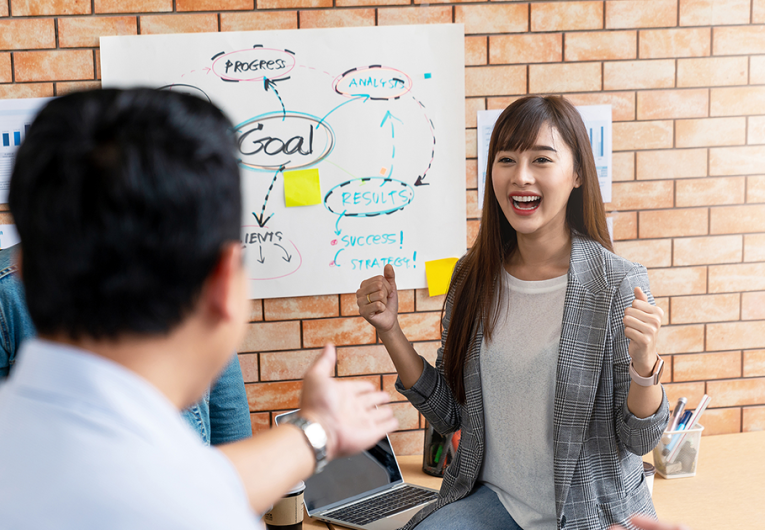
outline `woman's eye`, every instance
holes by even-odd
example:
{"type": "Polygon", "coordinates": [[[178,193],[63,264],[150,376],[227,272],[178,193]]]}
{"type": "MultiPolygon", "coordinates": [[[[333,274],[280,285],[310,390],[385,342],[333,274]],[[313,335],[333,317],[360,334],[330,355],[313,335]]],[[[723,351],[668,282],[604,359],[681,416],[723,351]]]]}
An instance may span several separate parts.
{"type": "Polygon", "coordinates": [[[512,159],[508,157],[500,157],[498,160],[499,163],[510,163],[514,162],[513,159],[512,159]]]}
{"type": "Polygon", "coordinates": [[[553,162],[548,158],[544,157],[540,157],[536,159],[535,162],[540,163],[546,163],[553,162]]]}

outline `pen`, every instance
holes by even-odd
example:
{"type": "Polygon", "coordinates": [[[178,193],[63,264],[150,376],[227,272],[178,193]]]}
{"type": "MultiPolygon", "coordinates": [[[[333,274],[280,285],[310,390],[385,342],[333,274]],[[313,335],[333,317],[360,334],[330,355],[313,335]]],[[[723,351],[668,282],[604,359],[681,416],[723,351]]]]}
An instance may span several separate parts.
{"type": "MultiPolygon", "coordinates": [[[[688,422],[691,418],[691,411],[685,411],[682,416],[677,427],[674,431],[681,431],[685,430],[688,422]]],[[[677,435],[672,438],[669,444],[666,445],[662,452],[663,455],[666,456],[670,453],[677,443],[678,439],[682,439],[677,435]]]]}
{"type": "MultiPolygon", "coordinates": [[[[665,431],[675,431],[678,425],[683,414],[684,409],[687,403],[687,398],[683,397],[678,399],[676,407],[675,407],[671,421],[668,427],[665,431]]],[[[662,438],[662,442],[666,447],[671,441],[672,436],[669,434],[665,434],[662,438]]]]}
{"type": "Polygon", "coordinates": [[[672,448],[669,455],[666,462],[671,463],[677,455],[684,439],[688,431],[694,428],[707,407],[711,399],[708,395],[704,394],[699,404],[688,421],[686,432],[682,433],[678,438],[679,442],[674,444],[675,440],[673,439],[674,448],[672,448]]]}

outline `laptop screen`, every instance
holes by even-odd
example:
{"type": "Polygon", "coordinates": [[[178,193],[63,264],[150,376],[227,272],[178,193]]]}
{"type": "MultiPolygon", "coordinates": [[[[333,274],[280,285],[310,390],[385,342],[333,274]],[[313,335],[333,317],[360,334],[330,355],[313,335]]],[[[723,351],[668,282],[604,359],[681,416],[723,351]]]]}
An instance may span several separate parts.
{"type": "MultiPolygon", "coordinates": [[[[390,484],[404,482],[387,435],[370,449],[354,456],[336,459],[330,462],[321,473],[314,475],[307,479],[304,497],[306,508],[309,514],[319,510],[329,509],[344,502],[349,502],[366,494],[381,490],[390,484]]],[[[287,414],[276,417],[276,424],[283,418],[287,414]]]]}

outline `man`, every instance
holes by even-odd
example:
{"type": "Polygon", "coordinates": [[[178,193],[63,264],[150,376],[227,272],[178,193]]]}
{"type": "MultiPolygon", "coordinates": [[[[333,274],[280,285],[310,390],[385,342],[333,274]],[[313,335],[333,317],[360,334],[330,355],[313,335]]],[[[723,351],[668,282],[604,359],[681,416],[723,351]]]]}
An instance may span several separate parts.
{"type": "Polygon", "coordinates": [[[68,95],[50,102],[39,114],[18,152],[8,202],[21,238],[20,266],[29,311],[40,338],[25,341],[12,374],[0,390],[0,522],[4,528],[136,529],[260,528],[258,518],[277,498],[330,459],[367,448],[397,424],[388,407],[376,408],[388,400],[385,394],[364,383],[342,383],[328,377],[334,366],[334,348],[327,347],[305,376],[299,419],[250,439],[212,449],[204,446],[177,413],[199,399],[228,362],[232,351],[242,338],[247,311],[245,274],[239,237],[241,208],[239,177],[229,123],[214,106],[187,95],[147,90],[110,90],[68,95]]]}

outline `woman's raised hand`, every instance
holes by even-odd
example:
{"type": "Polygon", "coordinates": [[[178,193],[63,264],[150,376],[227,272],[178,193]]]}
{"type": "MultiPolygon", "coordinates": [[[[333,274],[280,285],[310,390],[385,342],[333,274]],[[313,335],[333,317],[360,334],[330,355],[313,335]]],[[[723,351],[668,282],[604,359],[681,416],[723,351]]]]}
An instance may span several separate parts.
{"type": "Polygon", "coordinates": [[[384,267],[384,274],[363,281],[356,293],[358,309],[361,315],[380,332],[386,332],[391,330],[397,322],[398,300],[394,267],[389,264],[384,267]]]}
{"type": "Polygon", "coordinates": [[[625,336],[630,339],[629,352],[631,358],[638,373],[650,374],[656,362],[657,356],[656,342],[663,315],[663,311],[660,307],[650,304],[646,295],[638,286],[634,290],[635,299],[630,307],[626,308],[623,321],[625,328],[625,336]]]}

